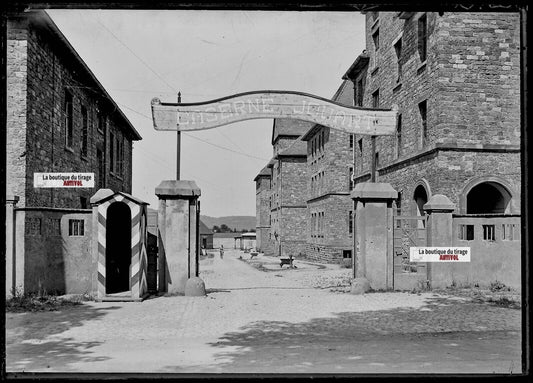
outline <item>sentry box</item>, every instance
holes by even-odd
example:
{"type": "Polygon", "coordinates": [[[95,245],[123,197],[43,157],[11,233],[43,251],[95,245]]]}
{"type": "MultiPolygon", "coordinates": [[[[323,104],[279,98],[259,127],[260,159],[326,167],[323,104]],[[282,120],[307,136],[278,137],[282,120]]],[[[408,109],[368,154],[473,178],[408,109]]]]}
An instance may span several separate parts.
{"type": "Polygon", "coordinates": [[[93,258],[96,262],[97,271],[94,282],[97,286],[97,301],[141,301],[148,295],[147,282],[147,254],[146,247],[147,229],[147,203],[140,200],[124,192],[114,192],[109,189],[100,189],[90,200],[93,207],[93,233],[97,233],[93,238],[92,244],[93,250],[93,258]]]}

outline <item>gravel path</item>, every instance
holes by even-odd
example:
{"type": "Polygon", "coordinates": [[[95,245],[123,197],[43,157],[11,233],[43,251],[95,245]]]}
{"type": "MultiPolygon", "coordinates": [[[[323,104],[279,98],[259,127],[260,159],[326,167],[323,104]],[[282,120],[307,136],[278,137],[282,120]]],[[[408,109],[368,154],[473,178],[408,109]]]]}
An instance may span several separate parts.
{"type": "MultiPolygon", "coordinates": [[[[381,345],[383,353],[391,346],[386,343],[398,339],[398,346],[417,354],[417,341],[412,336],[443,334],[438,340],[433,339],[423,347],[419,347],[421,358],[429,356],[433,344],[460,344],[448,338],[451,332],[463,333],[458,338],[477,335],[477,342],[485,342],[496,349],[494,359],[502,362],[501,367],[489,358],[486,366],[490,369],[497,367],[507,371],[510,361],[519,365],[520,311],[472,303],[468,299],[440,294],[378,293],[359,295],[344,294],[314,287],[343,279],[348,270],[332,267],[321,269],[311,265],[290,269],[285,266],[280,270],[261,271],[237,258],[243,253],[231,250],[225,252],[224,259],[210,258],[201,261],[201,277],[205,281],[208,295],[204,297],[156,297],[140,303],[90,302],[57,312],[23,313],[6,313],[7,371],[87,372],[361,372],[372,364],[384,362],[374,345],[381,345]],[[363,353],[364,345],[373,345],[363,353]],[[500,335],[486,337],[491,333],[500,335]]],[[[466,358],[473,353],[466,344],[462,351],[466,358]]],[[[468,371],[474,371],[486,365],[478,362],[468,371]]],[[[390,363],[378,368],[381,372],[393,367],[390,363]]],[[[413,372],[424,364],[410,365],[413,372]]],[[[457,368],[457,364],[447,364],[449,369],[457,368]]],[[[413,364],[413,355],[407,358],[413,364]]]]}

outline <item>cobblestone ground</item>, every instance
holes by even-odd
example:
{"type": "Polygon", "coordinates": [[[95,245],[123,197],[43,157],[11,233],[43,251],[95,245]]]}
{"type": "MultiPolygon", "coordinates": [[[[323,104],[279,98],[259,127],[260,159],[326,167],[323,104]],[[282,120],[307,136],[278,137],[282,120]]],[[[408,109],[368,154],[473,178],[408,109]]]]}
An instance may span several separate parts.
{"type": "Polygon", "coordinates": [[[215,257],[201,261],[201,274],[208,290],[207,297],[155,297],[140,303],[92,302],[55,312],[6,313],[6,359],[8,372],[152,372],[185,373],[369,373],[518,373],[521,369],[520,331],[521,311],[472,301],[469,297],[430,292],[414,294],[406,293],[374,293],[357,296],[340,292],[351,270],[296,261],[296,269],[280,268],[277,260],[259,256],[253,260],[237,251],[226,251],[224,258],[215,257]]]}

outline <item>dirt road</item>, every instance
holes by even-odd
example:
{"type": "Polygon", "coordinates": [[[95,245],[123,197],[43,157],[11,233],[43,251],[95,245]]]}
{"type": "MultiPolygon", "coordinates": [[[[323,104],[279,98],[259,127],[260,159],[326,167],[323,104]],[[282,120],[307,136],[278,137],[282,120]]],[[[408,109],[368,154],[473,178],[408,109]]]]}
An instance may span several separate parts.
{"type": "Polygon", "coordinates": [[[227,249],[223,259],[217,257],[201,261],[201,274],[208,290],[207,297],[154,297],[141,303],[91,302],[56,312],[6,313],[7,372],[117,372],[244,373],[481,373],[520,373],[520,311],[471,302],[462,298],[435,294],[375,293],[356,296],[313,288],[313,280],[324,275],[345,274],[346,270],[301,264],[297,269],[280,268],[261,271],[238,259],[242,252],[227,249]]]}

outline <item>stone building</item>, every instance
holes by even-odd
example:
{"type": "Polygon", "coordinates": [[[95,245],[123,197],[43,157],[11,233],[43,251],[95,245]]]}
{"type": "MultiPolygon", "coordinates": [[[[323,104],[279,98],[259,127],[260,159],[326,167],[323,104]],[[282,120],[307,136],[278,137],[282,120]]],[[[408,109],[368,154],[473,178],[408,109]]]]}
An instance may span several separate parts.
{"type": "Polygon", "coordinates": [[[270,200],[271,178],[271,168],[265,166],[257,175],[254,179],[256,186],[256,240],[257,250],[266,254],[273,254],[272,243],[270,239],[270,223],[271,215],[270,200]]]}
{"type": "Polygon", "coordinates": [[[258,232],[258,247],[267,254],[282,255],[297,254],[305,252],[306,240],[305,236],[306,228],[307,171],[306,160],[306,144],[299,139],[313,124],[303,121],[287,119],[275,119],[272,132],[273,158],[254,180],[256,181],[256,196],[257,206],[261,206],[256,213],[257,219],[260,224],[258,232]],[[268,225],[266,218],[268,213],[268,225]]]}
{"type": "Polygon", "coordinates": [[[91,276],[96,269],[96,261],[91,254],[92,241],[95,234],[90,207],[90,198],[101,188],[112,189],[114,193],[132,193],[132,142],[142,138],[45,11],[40,11],[8,14],[6,18],[6,78],[7,82],[6,145],[6,293],[43,291],[65,293],[82,293],[95,288],[91,276]],[[95,188],[34,188],[34,173],[95,173],[95,188]]]}
{"type": "MultiPolygon", "coordinates": [[[[353,167],[353,148],[354,144],[353,135],[343,131],[319,125],[315,125],[301,137],[307,143],[307,167],[308,171],[307,182],[308,195],[307,200],[307,222],[308,222],[306,255],[312,259],[325,262],[337,262],[344,258],[351,258],[353,244],[352,235],[352,226],[353,202],[350,196],[350,192],[353,187],[352,179],[353,167]]],[[[350,81],[345,80],[331,100],[340,104],[352,106],[354,94],[350,81]]]]}
{"type": "Polygon", "coordinates": [[[520,52],[519,15],[515,13],[469,13],[367,12],[366,17],[366,51],[358,57],[344,77],[354,82],[355,106],[392,108],[397,106],[399,114],[396,135],[375,138],[355,135],[355,183],[370,181],[374,175],[377,182],[389,182],[400,194],[397,205],[403,214],[423,214],[423,206],[433,194],[445,194],[457,207],[456,212],[466,214],[520,214],[520,52]]]}
{"type": "Polygon", "coordinates": [[[394,289],[409,288],[422,284],[437,287],[466,284],[488,285],[497,280],[514,287],[520,287],[520,199],[521,195],[520,148],[520,26],[518,13],[475,13],[367,12],[366,17],[366,50],[357,58],[343,78],[353,81],[355,106],[378,108],[396,108],[399,112],[395,136],[370,137],[355,135],[354,185],[370,181],[389,183],[398,193],[393,229],[393,261],[390,270],[394,269],[393,284],[394,289]],[[424,262],[413,263],[409,261],[409,247],[436,244],[445,246],[463,246],[472,249],[471,262],[460,265],[437,264],[430,267],[424,262]],[[426,230],[428,211],[434,211],[434,200],[447,200],[448,223],[441,232],[426,230]]]}
{"type": "Polygon", "coordinates": [[[87,208],[89,199],[98,189],[104,188],[131,193],[132,183],[132,142],[142,138],[47,14],[43,11],[32,11],[8,16],[7,22],[7,161],[6,194],[19,196],[18,207],[87,208]],[[34,172],[95,172],[95,188],[33,188],[34,172]]]}

